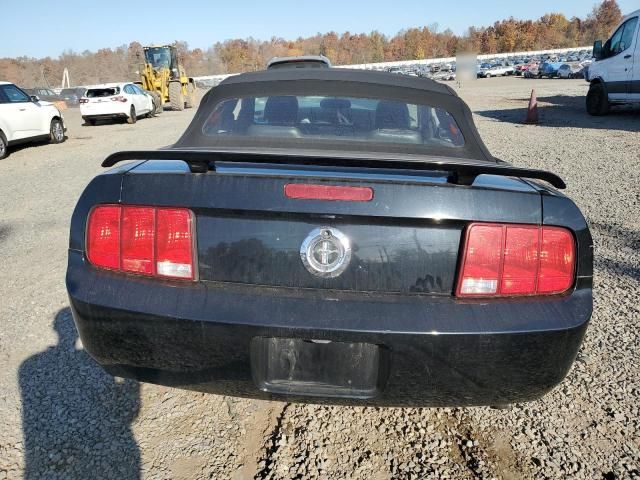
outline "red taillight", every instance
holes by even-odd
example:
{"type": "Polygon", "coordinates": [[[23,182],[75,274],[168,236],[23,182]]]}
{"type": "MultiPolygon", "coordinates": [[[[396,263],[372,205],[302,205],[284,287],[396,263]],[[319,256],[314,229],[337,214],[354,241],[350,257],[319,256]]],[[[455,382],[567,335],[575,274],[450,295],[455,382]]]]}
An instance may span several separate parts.
{"type": "Polygon", "coordinates": [[[459,294],[467,295],[482,294],[495,294],[498,290],[498,285],[500,276],[501,254],[503,244],[502,237],[502,230],[488,225],[473,225],[467,238],[465,254],[463,265],[463,275],[460,283],[459,294]]]}
{"type": "Polygon", "coordinates": [[[194,279],[193,222],[191,210],[179,208],[162,208],[135,206],[102,205],[93,209],[89,216],[87,232],[87,257],[92,264],[98,267],[150,276],[187,279],[194,279]]]}
{"type": "Polygon", "coordinates": [[[110,206],[106,205],[95,208],[90,215],[88,223],[87,246],[87,255],[90,262],[95,265],[111,269],[120,269],[120,230],[121,208],[118,206],[110,206]]]}
{"type": "Polygon", "coordinates": [[[373,189],[368,187],[337,186],[329,185],[305,184],[286,184],[284,188],[286,198],[299,199],[324,200],[339,201],[371,201],[373,198],[373,189]]]}
{"type": "Polygon", "coordinates": [[[157,274],[162,276],[193,279],[192,224],[191,212],[183,209],[159,209],[158,214],[157,244],[156,258],[157,274]]]}
{"type": "Polygon", "coordinates": [[[542,238],[540,252],[540,266],[538,282],[538,293],[553,293],[565,291],[573,284],[574,276],[575,252],[573,236],[565,229],[554,227],[543,227],[542,232],[542,238]]]}
{"type": "Polygon", "coordinates": [[[538,270],[538,256],[540,231],[538,227],[514,226],[508,226],[505,231],[504,258],[500,291],[502,295],[525,295],[535,293],[536,289],[536,281],[538,270]]]}
{"type": "Polygon", "coordinates": [[[87,98],[80,98],[79,101],[79,103],[84,104],[84,103],[88,103],[89,101],[89,99],[87,98]]]}
{"type": "Polygon", "coordinates": [[[575,256],[575,246],[572,234],[566,229],[558,227],[527,225],[509,225],[476,223],[467,228],[462,262],[456,292],[457,296],[501,296],[542,295],[562,293],[570,288],[574,280],[575,256]]]}
{"type": "Polygon", "coordinates": [[[109,98],[113,101],[118,101],[124,103],[125,103],[129,100],[126,97],[122,96],[117,96],[109,98]]]}
{"type": "Polygon", "coordinates": [[[124,271],[152,275],[154,272],[154,254],[156,230],[155,225],[156,210],[154,208],[142,207],[132,207],[128,206],[122,208],[121,259],[121,269],[124,271]]]}

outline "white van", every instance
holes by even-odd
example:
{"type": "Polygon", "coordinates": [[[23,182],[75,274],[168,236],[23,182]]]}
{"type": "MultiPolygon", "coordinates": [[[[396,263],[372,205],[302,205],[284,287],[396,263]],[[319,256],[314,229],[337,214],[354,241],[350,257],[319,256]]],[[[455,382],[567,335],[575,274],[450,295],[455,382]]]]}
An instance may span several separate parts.
{"type": "Polygon", "coordinates": [[[594,44],[593,50],[594,62],[589,66],[587,80],[591,83],[586,99],[586,109],[590,115],[603,115],[608,113],[610,105],[619,104],[640,103],[640,9],[626,16],[614,31],[613,35],[604,44],[598,39],[594,44]]]}

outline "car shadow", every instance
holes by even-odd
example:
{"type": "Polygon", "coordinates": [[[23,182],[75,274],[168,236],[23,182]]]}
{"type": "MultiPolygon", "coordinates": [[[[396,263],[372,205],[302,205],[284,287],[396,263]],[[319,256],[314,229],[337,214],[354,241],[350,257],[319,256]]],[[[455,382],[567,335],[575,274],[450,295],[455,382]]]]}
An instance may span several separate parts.
{"type": "MultiPolygon", "coordinates": [[[[591,221],[589,224],[593,232],[604,236],[609,237],[609,241],[613,243],[615,247],[637,251],[640,249],[640,231],[634,230],[620,226],[591,221]]],[[[635,263],[630,259],[627,261],[623,261],[607,257],[600,253],[596,249],[595,266],[605,270],[614,275],[623,275],[640,283],[640,266],[635,263]]]]}
{"type": "Polygon", "coordinates": [[[640,230],[633,230],[629,228],[617,225],[604,223],[595,221],[590,221],[589,224],[591,228],[595,230],[600,234],[608,236],[621,246],[635,250],[640,250],[640,230]]]}
{"type": "Polygon", "coordinates": [[[89,123],[84,120],[81,124],[82,127],[97,127],[113,125],[127,124],[126,118],[117,118],[113,119],[96,119],[94,124],[89,123]]]}
{"type": "Polygon", "coordinates": [[[2,244],[10,235],[12,231],[12,227],[9,225],[0,223],[0,244],[2,244]]]}
{"type": "Polygon", "coordinates": [[[603,269],[613,275],[623,276],[640,283],[640,268],[635,263],[616,260],[602,256],[598,256],[595,260],[595,266],[603,269]]]}
{"type": "MultiPolygon", "coordinates": [[[[605,116],[592,116],[587,113],[585,107],[585,100],[583,96],[561,95],[537,97],[539,115],[540,119],[538,125],[544,127],[563,127],[616,130],[635,132],[640,131],[640,108],[628,106],[614,106],[609,114],[605,116]]],[[[487,110],[479,110],[473,112],[477,115],[508,123],[523,124],[526,116],[529,98],[514,99],[514,102],[522,102],[522,108],[487,110]]]]}
{"type": "Polygon", "coordinates": [[[130,426],[139,413],[139,383],[128,380],[120,381],[107,374],[82,350],[76,348],[77,333],[69,307],[59,311],[53,320],[53,327],[59,338],[57,344],[25,360],[19,368],[19,383],[22,402],[22,415],[25,452],[25,479],[74,479],[103,478],[136,479],[140,477],[140,453],[130,426]]]}
{"type": "MultiPolygon", "coordinates": [[[[4,159],[0,160],[0,162],[5,162],[11,159],[11,155],[15,154],[23,150],[27,149],[40,147],[46,145],[53,145],[48,139],[44,138],[45,139],[38,139],[30,141],[22,142],[8,146],[8,155],[4,159]]],[[[67,130],[64,137],[64,142],[68,141],[70,137],[67,130]]]]}
{"type": "MultiPolygon", "coordinates": [[[[49,140],[45,139],[39,139],[31,141],[15,144],[8,147],[8,156],[4,159],[0,161],[3,162],[11,159],[11,155],[15,154],[21,151],[26,149],[35,148],[46,145],[50,144],[49,140]]],[[[65,141],[67,138],[66,133],[65,135],[65,141]]]]}

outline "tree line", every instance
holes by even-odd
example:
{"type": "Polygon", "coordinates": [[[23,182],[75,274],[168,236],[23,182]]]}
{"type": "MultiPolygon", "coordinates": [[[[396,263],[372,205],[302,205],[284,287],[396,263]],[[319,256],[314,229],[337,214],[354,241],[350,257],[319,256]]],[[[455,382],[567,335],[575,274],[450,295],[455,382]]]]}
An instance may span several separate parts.
{"type": "MultiPolygon", "coordinates": [[[[233,39],[215,43],[207,49],[196,48],[190,49],[186,41],[175,41],[180,57],[190,76],[243,72],[262,69],[270,58],[277,56],[325,54],[335,65],[357,64],[454,56],[461,51],[485,54],[582,46],[591,44],[596,39],[605,39],[623,16],[616,0],[603,0],[584,18],[574,17],[570,19],[559,13],[548,13],[536,20],[521,20],[510,18],[498,21],[487,27],[470,27],[464,35],[456,35],[449,29],[439,31],[437,24],[403,30],[391,38],[375,30],[369,33],[332,32],[291,40],[275,37],[265,41],[253,39],[233,39]]],[[[83,52],[65,51],[57,58],[36,59],[25,57],[0,59],[0,79],[13,82],[26,87],[59,85],[64,69],[68,69],[72,81],[76,86],[131,79],[141,58],[142,46],[137,41],[114,49],[109,48],[83,52]]]]}

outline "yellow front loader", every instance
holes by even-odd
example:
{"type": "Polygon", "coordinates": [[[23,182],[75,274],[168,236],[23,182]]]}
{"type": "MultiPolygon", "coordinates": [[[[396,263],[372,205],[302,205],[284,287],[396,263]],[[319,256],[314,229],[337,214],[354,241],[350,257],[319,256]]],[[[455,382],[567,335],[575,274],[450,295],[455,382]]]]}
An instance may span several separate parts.
{"type": "Polygon", "coordinates": [[[153,93],[156,100],[157,113],[161,113],[166,103],[170,104],[172,110],[181,110],[195,106],[196,100],[196,88],[193,78],[188,77],[183,66],[179,61],[176,47],[169,45],[143,47],[145,63],[139,66],[140,84],[144,89],[153,93]]]}

